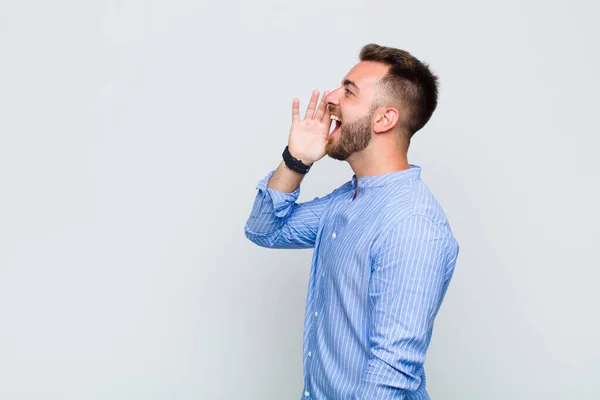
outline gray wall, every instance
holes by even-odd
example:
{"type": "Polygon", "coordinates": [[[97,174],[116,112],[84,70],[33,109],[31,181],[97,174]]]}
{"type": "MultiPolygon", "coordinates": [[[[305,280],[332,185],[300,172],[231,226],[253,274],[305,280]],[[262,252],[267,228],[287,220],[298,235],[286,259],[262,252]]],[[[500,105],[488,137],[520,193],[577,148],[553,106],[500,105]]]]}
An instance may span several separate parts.
{"type": "MultiPolygon", "coordinates": [[[[279,164],[289,131],[291,100],[297,95],[305,108],[311,89],[334,89],[356,61],[360,46],[371,42],[403,48],[429,63],[441,80],[440,105],[429,124],[414,139],[408,160],[423,167],[423,178],[444,207],[462,248],[456,271],[437,321],[426,364],[430,393],[435,400],[599,399],[598,244],[600,233],[597,151],[599,71],[597,9],[593,2],[505,1],[501,2],[279,1],[202,3],[197,1],[0,1],[0,395],[1,399],[299,399],[302,388],[301,339],[311,250],[263,250],[245,239],[243,229],[255,196],[256,182],[279,164]]],[[[315,166],[303,184],[300,202],[327,193],[352,177],[349,165],[326,158],[315,166]]]]}

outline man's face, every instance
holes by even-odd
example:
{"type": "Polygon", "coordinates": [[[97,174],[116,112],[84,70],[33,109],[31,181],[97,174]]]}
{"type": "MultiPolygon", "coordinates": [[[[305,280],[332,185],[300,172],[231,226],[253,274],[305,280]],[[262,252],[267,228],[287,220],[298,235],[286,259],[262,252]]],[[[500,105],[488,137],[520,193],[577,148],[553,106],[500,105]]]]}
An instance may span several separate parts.
{"type": "Polygon", "coordinates": [[[331,114],[336,116],[341,122],[336,121],[334,131],[330,134],[326,150],[327,154],[332,158],[339,160],[346,160],[350,155],[363,150],[369,145],[372,137],[372,118],[377,106],[373,102],[378,89],[377,84],[379,79],[386,75],[389,67],[381,63],[365,61],[358,64],[350,71],[342,81],[342,85],[328,95],[326,100],[329,106],[331,114]]]}

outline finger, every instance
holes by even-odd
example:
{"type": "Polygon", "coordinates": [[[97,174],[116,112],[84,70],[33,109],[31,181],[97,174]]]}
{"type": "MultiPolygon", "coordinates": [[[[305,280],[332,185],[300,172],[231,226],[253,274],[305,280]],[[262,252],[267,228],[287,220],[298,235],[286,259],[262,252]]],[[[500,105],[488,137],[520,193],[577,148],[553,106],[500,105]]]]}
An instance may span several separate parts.
{"type": "Polygon", "coordinates": [[[326,100],[325,100],[329,92],[325,91],[322,96],[321,101],[314,117],[316,119],[320,121],[322,121],[323,117],[325,113],[327,104],[326,100]]]}
{"type": "Polygon", "coordinates": [[[322,122],[329,124],[330,127],[333,121],[332,119],[331,121],[331,107],[328,105],[326,105],[326,107],[324,115],[322,119],[322,122]]]}
{"type": "Polygon", "coordinates": [[[299,121],[299,100],[298,98],[294,98],[293,100],[292,109],[292,122],[296,122],[299,121]]]}
{"type": "Polygon", "coordinates": [[[317,102],[319,95],[319,91],[317,90],[313,90],[311,98],[304,118],[305,119],[309,118],[312,119],[313,117],[317,102]]]}
{"type": "Polygon", "coordinates": [[[332,127],[333,126],[331,125],[336,123],[331,119],[331,115],[330,108],[328,105],[326,108],[326,111],[323,117],[322,122],[323,123],[328,127],[326,132],[326,136],[328,137],[330,132],[331,132],[332,127]]]}

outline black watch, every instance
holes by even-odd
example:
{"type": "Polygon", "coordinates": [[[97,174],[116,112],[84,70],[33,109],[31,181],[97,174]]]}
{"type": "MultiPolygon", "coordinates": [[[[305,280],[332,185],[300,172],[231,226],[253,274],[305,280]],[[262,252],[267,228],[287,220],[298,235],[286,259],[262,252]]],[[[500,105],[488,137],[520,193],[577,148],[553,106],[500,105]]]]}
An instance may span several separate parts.
{"type": "Polygon", "coordinates": [[[305,174],[308,173],[312,165],[308,165],[304,164],[301,160],[297,159],[290,154],[289,149],[287,145],[283,152],[282,156],[284,161],[288,168],[292,170],[301,174],[305,174]]]}

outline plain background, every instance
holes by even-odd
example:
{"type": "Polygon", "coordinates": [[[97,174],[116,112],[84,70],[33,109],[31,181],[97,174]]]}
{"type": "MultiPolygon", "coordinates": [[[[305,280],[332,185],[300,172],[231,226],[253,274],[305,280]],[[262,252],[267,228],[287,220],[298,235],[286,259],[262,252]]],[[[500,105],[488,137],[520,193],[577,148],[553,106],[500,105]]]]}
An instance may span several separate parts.
{"type": "MultiPolygon", "coordinates": [[[[437,400],[600,399],[599,259],[597,242],[600,238],[598,144],[599,68],[597,5],[590,1],[324,1],[201,2],[197,1],[3,1],[0,5],[0,399],[297,399],[302,393],[301,340],[311,250],[267,250],[250,243],[242,233],[256,194],[256,183],[279,164],[289,133],[292,97],[299,97],[304,110],[312,89],[333,90],[357,60],[360,47],[371,42],[405,49],[431,65],[441,82],[439,107],[428,125],[413,138],[408,161],[423,167],[423,179],[443,206],[461,246],[457,269],[436,323],[426,365],[430,395],[437,400]]],[[[323,195],[352,178],[349,164],[326,158],[315,166],[303,184],[300,202],[323,195]]]]}

